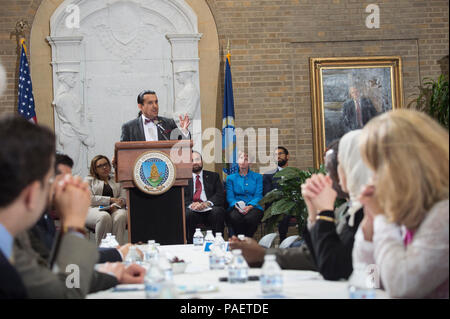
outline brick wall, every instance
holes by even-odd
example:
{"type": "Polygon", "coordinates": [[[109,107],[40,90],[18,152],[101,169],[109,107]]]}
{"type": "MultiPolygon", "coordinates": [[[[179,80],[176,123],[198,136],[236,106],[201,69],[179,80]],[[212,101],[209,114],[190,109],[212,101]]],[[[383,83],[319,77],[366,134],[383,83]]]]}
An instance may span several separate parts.
{"type": "Polygon", "coordinates": [[[0,115],[15,112],[17,103],[17,78],[19,61],[18,46],[16,36],[10,34],[15,31],[16,22],[21,19],[27,20],[30,26],[25,35],[27,40],[26,44],[29,45],[29,37],[34,16],[42,0],[0,0],[0,62],[6,72],[6,88],[2,96],[0,96],[0,115]]]}
{"type": "MultiPolygon", "coordinates": [[[[236,125],[245,129],[249,127],[264,128],[277,127],[280,133],[279,142],[290,150],[293,167],[307,168],[313,165],[312,144],[311,108],[308,59],[314,57],[364,56],[377,55],[400,55],[403,59],[404,95],[406,103],[411,100],[411,95],[416,92],[421,79],[425,77],[436,78],[441,72],[441,64],[448,68],[448,48],[449,34],[448,29],[449,1],[427,0],[386,0],[380,1],[344,0],[206,0],[216,20],[220,42],[225,55],[226,41],[230,39],[236,118],[236,125]],[[366,6],[372,3],[380,6],[380,29],[365,28],[366,6]]],[[[0,0],[0,61],[7,71],[7,88],[0,100],[0,114],[14,112],[16,103],[17,47],[15,36],[10,40],[10,32],[14,30],[16,21],[24,17],[31,24],[41,0],[0,0]]],[[[218,103],[223,103],[219,95],[218,103]]],[[[38,81],[33,75],[33,81],[38,81]]]]}
{"type": "Polygon", "coordinates": [[[302,168],[313,167],[313,154],[309,66],[308,61],[310,57],[321,57],[399,55],[403,59],[404,97],[407,104],[423,77],[436,78],[441,72],[441,61],[448,70],[448,27],[449,1],[437,1],[402,0],[394,1],[332,0],[270,0],[233,1],[229,0],[207,0],[215,17],[222,48],[226,48],[227,38],[231,45],[233,82],[236,113],[236,126],[245,128],[254,126],[263,127],[279,127],[279,142],[290,150],[292,165],[302,168]],[[368,29],[365,25],[366,16],[365,7],[372,2],[380,7],[380,29],[368,29]]]}

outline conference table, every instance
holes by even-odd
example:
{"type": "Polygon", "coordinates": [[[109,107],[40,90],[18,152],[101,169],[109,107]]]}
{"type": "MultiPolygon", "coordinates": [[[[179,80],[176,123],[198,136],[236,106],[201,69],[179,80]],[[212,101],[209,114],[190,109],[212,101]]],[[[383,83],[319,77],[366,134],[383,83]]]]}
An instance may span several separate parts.
{"type": "MultiPolygon", "coordinates": [[[[169,259],[177,257],[188,263],[185,272],[173,275],[173,282],[177,289],[177,297],[181,299],[294,299],[349,299],[348,281],[325,281],[317,271],[282,270],[283,284],[283,289],[281,293],[272,295],[263,295],[259,281],[248,281],[244,283],[233,283],[218,280],[222,277],[228,277],[227,269],[219,270],[209,270],[209,252],[204,252],[202,248],[191,245],[165,245],[157,247],[160,252],[164,252],[169,259]]],[[[119,285],[113,288],[88,295],[88,299],[141,299],[145,298],[144,284],[135,285],[119,285]]],[[[261,268],[249,268],[249,276],[260,276],[261,268]]],[[[388,298],[387,294],[382,290],[376,289],[376,298],[388,298]]],[[[147,245],[139,245],[138,248],[145,250],[147,245]]]]}

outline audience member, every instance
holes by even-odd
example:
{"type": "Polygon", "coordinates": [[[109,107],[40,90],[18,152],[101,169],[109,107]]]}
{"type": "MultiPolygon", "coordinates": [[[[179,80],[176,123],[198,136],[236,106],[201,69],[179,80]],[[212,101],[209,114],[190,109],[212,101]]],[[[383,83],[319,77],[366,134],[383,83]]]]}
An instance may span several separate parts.
{"type": "Polygon", "coordinates": [[[343,191],[349,194],[348,208],[343,217],[346,221],[338,232],[334,209],[337,193],[333,188],[333,183],[330,177],[319,174],[315,174],[302,185],[302,193],[308,208],[308,226],[304,234],[305,240],[315,260],[318,270],[326,280],[333,280],[346,279],[352,274],[352,252],[355,234],[364,215],[362,206],[358,199],[361,190],[369,181],[371,176],[370,171],[363,162],[358,148],[361,130],[354,130],[344,135],[339,142],[338,165],[339,182],[343,191]]]}
{"type": "MultiPolygon", "coordinates": [[[[0,286],[0,298],[27,298],[27,293],[23,282],[15,267],[15,257],[13,253],[13,246],[14,238],[22,232],[32,227],[40,217],[46,203],[45,197],[48,192],[53,176],[53,155],[55,148],[54,135],[48,130],[34,125],[21,118],[14,116],[0,118],[0,139],[2,143],[0,150],[0,286]]],[[[82,264],[94,264],[88,256],[82,264]]],[[[89,255],[89,246],[86,251],[89,255]]],[[[67,236],[71,238],[70,232],[67,236]]]]}
{"type": "MultiPolygon", "coordinates": [[[[54,193],[54,188],[53,186],[49,194],[49,200],[46,209],[36,224],[29,230],[29,234],[32,246],[45,260],[49,259],[49,254],[52,248],[56,232],[56,226],[53,218],[58,218],[57,213],[52,206],[54,193]]],[[[72,175],[73,160],[68,156],[64,154],[56,154],[54,168],[55,166],[55,180],[63,177],[63,174],[68,174],[72,175]]]]}
{"type": "MultiPolygon", "coordinates": [[[[288,166],[289,158],[289,153],[287,149],[280,145],[277,149],[275,154],[277,158],[277,163],[278,165],[274,172],[267,173],[263,175],[263,196],[270,192],[278,187],[278,182],[279,178],[273,176],[284,168],[288,166]]],[[[290,220],[293,217],[289,215],[285,215],[281,221],[278,226],[280,242],[284,240],[287,236],[288,229],[290,220]]],[[[269,204],[264,208],[267,209],[272,204],[269,204]]]]}
{"type": "MultiPolygon", "coordinates": [[[[238,240],[235,236],[230,241],[231,249],[241,249],[244,257],[251,266],[261,266],[264,260],[265,254],[275,254],[277,261],[281,268],[285,269],[308,270],[317,270],[314,260],[308,247],[305,243],[298,247],[285,249],[275,248],[271,248],[267,249],[259,245],[255,240],[248,238],[242,241],[238,240]]],[[[345,199],[349,196],[340,189],[337,170],[338,162],[338,151],[339,139],[330,144],[324,160],[326,169],[330,177],[333,181],[333,188],[337,191],[338,198],[345,199]]],[[[336,209],[336,219],[338,222],[336,230],[339,235],[343,229],[343,225],[347,224],[346,219],[341,217],[347,208],[347,202],[336,209]]]]}
{"type": "Polygon", "coordinates": [[[226,182],[226,195],[229,206],[228,210],[229,214],[229,221],[233,229],[236,234],[243,234],[247,237],[253,237],[254,234],[263,216],[263,208],[258,204],[262,197],[262,175],[254,172],[250,170],[248,156],[245,152],[239,152],[238,162],[239,168],[239,172],[228,176],[226,182]]]}
{"type": "MultiPolygon", "coordinates": [[[[95,264],[98,258],[95,246],[88,242],[83,236],[85,219],[90,201],[88,185],[79,178],[66,175],[64,179],[54,180],[54,166],[55,136],[48,130],[18,117],[7,117],[0,120],[0,138],[3,142],[0,155],[0,187],[2,191],[0,197],[0,223],[6,230],[6,240],[1,240],[2,252],[9,259],[9,263],[2,266],[1,276],[7,273],[11,277],[2,282],[0,289],[5,296],[40,298],[84,297],[90,290],[95,264]],[[42,259],[32,248],[26,230],[37,221],[48,202],[52,186],[55,188],[55,199],[56,207],[61,214],[62,230],[57,239],[53,253],[54,267],[50,268],[47,261],[42,259]],[[77,287],[71,288],[65,283],[71,273],[66,266],[74,264],[78,267],[77,287]],[[18,274],[22,282],[16,280],[18,274]],[[15,237],[13,244],[11,234],[15,237]],[[18,285],[11,288],[11,284],[18,285]]],[[[100,267],[103,272],[114,274],[116,282],[142,282],[145,269],[136,265],[125,269],[123,265],[107,264],[100,267]]]]}
{"type": "Polygon", "coordinates": [[[417,111],[400,109],[380,115],[368,123],[364,129],[360,141],[360,147],[363,159],[374,174],[373,184],[366,187],[359,198],[364,205],[365,217],[357,233],[353,256],[355,264],[376,264],[382,285],[391,297],[408,298],[449,298],[449,137],[448,132],[432,119],[423,113],[417,111]]]}
{"type": "Polygon", "coordinates": [[[188,187],[185,187],[186,222],[187,234],[187,242],[192,244],[195,229],[199,223],[204,224],[208,229],[212,229],[213,233],[219,232],[223,233],[224,229],[224,220],[225,216],[224,203],[224,192],[223,185],[218,174],[214,172],[203,170],[203,166],[202,157],[200,153],[193,151],[192,156],[193,165],[192,172],[193,179],[189,181],[188,187]]]}
{"type": "MultiPolygon", "coordinates": [[[[45,260],[49,262],[51,249],[52,249],[56,233],[55,222],[51,216],[58,216],[58,212],[54,209],[54,187],[52,187],[49,198],[49,202],[46,210],[38,222],[28,232],[32,248],[45,260]]],[[[113,248],[98,248],[99,254],[99,263],[122,261],[128,252],[131,243],[126,245],[113,248]]],[[[72,175],[73,160],[65,154],[56,154],[55,159],[55,182],[63,178],[65,174],[72,175]]]]}
{"type": "Polygon", "coordinates": [[[125,208],[126,202],[126,194],[120,183],[116,183],[111,171],[111,164],[108,158],[102,155],[97,155],[92,159],[90,167],[90,175],[84,180],[88,183],[91,193],[91,205],[86,221],[86,225],[90,228],[95,230],[95,234],[97,245],[100,245],[101,241],[107,233],[111,233],[116,236],[117,240],[121,246],[127,242],[126,234],[127,216],[127,212],[125,208]]]}
{"type": "MultiPolygon", "coordinates": [[[[46,205],[49,192],[52,184],[54,172],[53,168],[55,147],[54,135],[49,130],[29,122],[22,118],[16,117],[6,117],[0,120],[0,139],[2,143],[0,158],[0,223],[4,230],[3,234],[8,240],[1,240],[3,253],[12,263],[16,270],[0,271],[0,276],[11,273],[14,277],[4,281],[2,277],[1,290],[6,291],[6,297],[12,291],[15,296],[23,297],[23,290],[25,285],[28,296],[33,297],[29,289],[30,279],[20,269],[23,255],[13,247],[12,237],[19,237],[26,234],[25,230],[34,225],[41,215],[46,205]],[[17,287],[10,285],[18,271],[23,283],[16,282],[17,287]]],[[[72,294],[80,296],[87,293],[97,256],[95,247],[78,235],[79,230],[83,227],[85,215],[82,204],[89,200],[89,192],[76,180],[71,183],[63,183],[56,186],[59,197],[58,203],[63,206],[64,232],[60,246],[60,250],[56,257],[56,263],[60,268],[53,273],[48,269],[48,275],[56,278],[66,278],[66,264],[77,264],[80,268],[80,288],[71,290],[72,294]],[[67,253],[82,250],[83,254],[67,253]]],[[[48,289],[54,288],[49,285],[48,289]]]]}

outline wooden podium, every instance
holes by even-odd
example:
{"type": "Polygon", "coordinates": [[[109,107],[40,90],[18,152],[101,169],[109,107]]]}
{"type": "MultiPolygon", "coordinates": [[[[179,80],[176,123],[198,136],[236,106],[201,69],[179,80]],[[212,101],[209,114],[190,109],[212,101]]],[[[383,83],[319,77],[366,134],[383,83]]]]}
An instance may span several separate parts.
{"type": "Polygon", "coordinates": [[[184,188],[192,177],[192,156],[191,152],[193,140],[171,140],[170,141],[138,142],[119,142],[115,144],[115,159],[116,165],[115,170],[116,182],[120,182],[127,191],[128,235],[128,239],[130,243],[146,242],[151,239],[161,244],[186,244],[186,238],[184,194],[184,188]],[[140,155],[149,151],[159,151],[168,155],[174,164],[176,180],[170,190],[160,195],[151,195],[141,191],[135,184],[133,178],[133,171],[136,161],[140,155]],[[181,154],[189,154],[188,162],[185,157],[180,163],[181,154]]]}

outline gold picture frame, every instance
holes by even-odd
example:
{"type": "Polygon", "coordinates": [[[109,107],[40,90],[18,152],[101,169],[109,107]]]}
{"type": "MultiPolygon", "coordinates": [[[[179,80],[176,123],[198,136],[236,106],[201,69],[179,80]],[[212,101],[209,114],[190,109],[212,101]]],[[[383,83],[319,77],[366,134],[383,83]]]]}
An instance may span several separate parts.
{"type": "Polygon", "coordinates": [[[314,156],[314,165],[317,169],[323,162],[323,155],[329,143],[343,135],[350,130],[361,127],[374,115],[404,106],[403,105],[402,70],[401,56],[378,56],[376,57],[350,57],[328,58],[310,58],[310,75],[314,156]]]}

